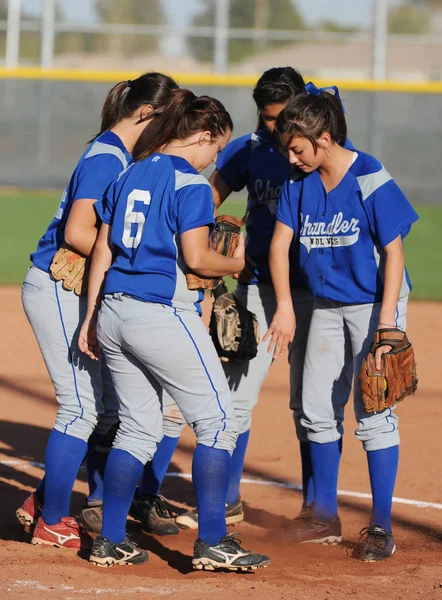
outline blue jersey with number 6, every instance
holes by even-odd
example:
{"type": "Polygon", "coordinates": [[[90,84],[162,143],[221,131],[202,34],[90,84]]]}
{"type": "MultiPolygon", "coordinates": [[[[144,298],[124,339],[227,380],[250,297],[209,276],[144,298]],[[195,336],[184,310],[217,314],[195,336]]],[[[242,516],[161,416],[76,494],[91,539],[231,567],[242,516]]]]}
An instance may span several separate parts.
{"type": "Polygon", "coordinates": [[[66,225],[73,203],[78,200],[85,199],[100,199],[108,187],[131,162],[131,157],[120,138],[111,131],[106,131],[90,144],[81,157],[64,192],[59,206],[54,217],[47,230],[40,240],[36,250],[30,258],[34,265],[45,271],[49,271],[49,267],[55,254],[65,241],[64,234],[66,225]]]}
{"type": "Polygon", "coordinates": [[[206,178],[198,173],[187,161],[181,158],[157,153],[130,166],[110,188],[102,202],[95,203],[96,209],[103,222],[112,225],[111,241],[114,259],[105,281],[104,294],[124,293],[144,301],[163,304],[185,310],[200,310],[199,303],[203,297],[202,291],[188,291],[185,276],[186,268],[180,246],[180,235],[192,229],[208,225],[210,230],[214,223],[214,210],[212,190],[206,178]]]}

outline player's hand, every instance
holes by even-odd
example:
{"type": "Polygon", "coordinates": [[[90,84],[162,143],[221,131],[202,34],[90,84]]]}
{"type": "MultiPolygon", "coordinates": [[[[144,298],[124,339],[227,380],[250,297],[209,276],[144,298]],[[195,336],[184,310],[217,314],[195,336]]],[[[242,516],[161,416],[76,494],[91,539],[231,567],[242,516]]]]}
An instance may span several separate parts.
{"type": "Polygon", "coordinates": [[[253,278],[254,277],[254,273],[252,269],[256,267],[256,265],[252,259],[245,253],[245,266],[243,270],[239,273],[232,275],[233,278],[237,280],[241,284],[248,285],[253,278]]]}
{"type": "Polygon", "coordinates": [[[92,359],[97,361],[101,355],[101,349],[98,342],[97,336],[96,325],[96,321],[89,321],[85,320],[80,330],[78,342],[80,351],[84,353],[92,359]]]}
{"type": "Polygon", "coordinates": [[[392,346],[388,345],[385,345],[378,348],[377,349],[375,353],[375,366],[378,371],[380,371],[382,366],[382,355],[392,350],[392,346]]]}
{"type": "MultiPolygon", "coordinates": [[[[242,261],[242,268],[244,268],[245,262],[245,248],[244,235],[240,232],[238,239],[238,244],[233,253],[232,258],[239,259],[242,261]]],[[[230,276],[234,279],[238,279],[239,275],[241,271],[236,272],[238,273],[232,273],[230,276]]]]}
{"type": "Polygon", "coordinates": [[[296,319],[291,301],[289,304],[283,305],[279,305],[268,330],[261,341],[265,342],[270,338],[268,349],[269,354],[274,350],[274,357],[275,359],[283,355],[287,351],[288,345],[293,341],[296,327],[296,319]]]}
{"type": "Polygon", "coordinates": [[[237,246],[234,251],[232,257],[234,258],[238,258],[244,260],[245,260],[245,244],[244,235],[243,233],[239,233],[237,246]]]}

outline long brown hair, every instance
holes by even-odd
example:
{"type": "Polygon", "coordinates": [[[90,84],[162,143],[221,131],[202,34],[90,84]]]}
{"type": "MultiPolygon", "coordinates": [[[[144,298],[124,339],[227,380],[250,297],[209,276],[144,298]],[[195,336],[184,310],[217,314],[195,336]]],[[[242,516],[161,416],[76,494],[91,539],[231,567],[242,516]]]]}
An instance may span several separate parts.
{"type": "Polygon", "coordinates": [[[278,116],[276,123],[276,131],[280,134],[287,134],[291,137],[298,136],[306,138],[311,142],[316,152],[318,147],[317,140],[323,133],[328,132],[332,140],[343,147],[347,138],[347,127],[342,105],[335,96],[324,91],[317,94],[300,94],[292,98],[284,109],[278,116]]]}
{"type": "Polygon", "coordinates": [[[267,106],[274,104],[282,104],[286,102],[295,95],[304,92],[305,84],[303,77],[295,68],[289,67],[274,67],[264,72],[257,82],[253,92],[253,98],[258,110],[258,121],[257,130],[264,129],[264,123],[260,111],[267,106]]]}
{"type": "Polygon", "coordinates": [[[142,75],[134,80],[128,80],[120,82],[113,87],[109,92],[104,103],[102,111],[102,119],[100,131],[90,142],[94,141],[101,134],[115,126],[119,121],[132,115],[133,113],[144,105],[151,105],[155,111],[158,111],[168,103],[173,92],[179,88],[174,80],[168,76],[157,72],[150,72],[142,75]]]}
{"type": "Polygon", "coordinates": [[[233,124],[230,116],[220,101],[208,96],[197,96],[189,90],[181,89],[173,93],[173,98],[152,123],[136,154],[136,159],[143,159],[160,150],[171,141],[177,139],[183,140],[200,131],[209,131],[212,138],[218,138],[233,130],[233,124]]]}

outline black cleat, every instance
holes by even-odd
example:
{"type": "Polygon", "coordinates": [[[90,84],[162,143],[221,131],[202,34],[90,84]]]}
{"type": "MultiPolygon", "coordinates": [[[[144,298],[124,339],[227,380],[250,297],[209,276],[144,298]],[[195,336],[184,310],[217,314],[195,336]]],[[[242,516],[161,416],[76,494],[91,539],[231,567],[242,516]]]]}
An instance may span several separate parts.
{"type": "Polygon", "coordinates": [[[113,543],[105,537],[98,536],[94,541],[89,559],[90,562],[98,566],[105,567],[110,567],[116,565],[125,565],[142,564],[148,561],[148,553],[132,541],[127,537],[122,543],[113,543]]]}
{"type": "Polygon", "coordinates": [[[195,570],[221,570],[250,571],[266,567],[270,565],[270,560],[266,555],[260,554],[256,554],[242,548],[238,539],[234,534],[228,534],[217,545],[209,545],[201,539],[196,540],[194,546],[194,553],[192,563],[195,570]]]}
{"type": "Polygon", "coordinates": [[[320,521],[312,516],[309,518],[300,519],[299,517],[292,522],[289,527],[287,533],[287,540],[297,543],[313,543],[329,545],[335,545],[342,542],[342,530],[341,523],[339,516],[335,516],[331,521],[320,521]]]}
{"type": "Polygon", "coordinates": [[[360,535],[360,539],[353,552],[352,557],[367,562],[376,562],[390,558],[395,553],[396,548],[392,532],[385,529],[377,525],[372,525],[361,530],[360,535]]]}
{"type": "MultiPolygon", "coordinates": [[[[226,525],[232,525],[244,521],[244,516],[243,506],[240,496],[233,505],[226,504],[226,525]]],[[[176,522],[180,529],[189,529],[198,530],[198,515],[196,507],[195,509],[186,512],[176,517],[176,522]]]]}
{"type": "Polygon", "coordinates": [[[102,503],[93,505],[88,505],[86,502],[79,514],[78,520],[80,524],[85,531],[89,533],[101,535],[103,512],[103,507],[102,503]]]}
{"type": "Polygon", "coordinates": [[[174,535],[179,533],[179,529],[175,521],[173,513],[169,508],[165,499],[161,496],[156,495],[140,496],[135,495],[130,509],[129,514],[136,520],[140,522],[145,530],[149,533],[159,535],[174,535]]]}

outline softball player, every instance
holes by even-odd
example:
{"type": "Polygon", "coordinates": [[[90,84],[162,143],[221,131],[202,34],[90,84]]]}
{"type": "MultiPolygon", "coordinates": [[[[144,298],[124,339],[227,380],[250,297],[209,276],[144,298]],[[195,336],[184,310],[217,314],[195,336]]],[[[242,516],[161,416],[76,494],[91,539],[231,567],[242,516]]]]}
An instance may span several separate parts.
{"type": "MultiPolygon", "coordinates": [[[[132,81],[125,81],[118,84],[110,91],[103,106],[101,131],[84,152],[75,169],[54,218],[31,257],[32,265],[23,284],[22,297],[23,307],[36,337],[55,390],[58,406],[54,427],[48,441],[45,457],[45,476],[38,488],[17,512],[17,518],[29,528],[37,522],[31,543],[79,548],[81,543],[79,525],[70,515],[70,499],[77,472],[86,454],[89,440],[91,449],[118,419],[116,397],[110,377],[103,361],[95,362],[78,351],[78,330],[86,311],[86,299],[64,289],[61,281],[57,282],[50,274],[51,261],[60,247],[65,243],[84,256],[89,256],[97,236],[96,217],[93,205],[103,194],[110,184],[131,162],[131,153],[154,110],[160,109],[170,100],[172,92],[178,87],[173,80],[159,73],[147,73],[132,81]]],[[[93,507],[95,499],[100,501],[102,483],[100,478],[106,456],[103,452],[95,451],[89,454],[87,462],[90,488],[89,504],[93,507]]],[[[82,511],[86,520],[88,511],[95,510],[87,507],[82,511]]]]}
{"type": "Polygon", "coordinates": [[[95,322],[99,294],[107,270],[98,320],[98,339],[107,361],[118,396],[120,424],[105,471],[102,534],[94,540],[90,561],[102,566],[118,564],[141,564],[148,559],[147,553],[126,537],[126,521],[137,483],[146,462],[150,461],[163,434],[161,404],[162,388],[171,395],[198,437],[192,471],[200,518],[198,538],[195,543],[193,563],[195,569],[249,570],[269,565],[269,558],[242,549],[238,541],[226,532],[225,507],[230,458],[236,443],[237,433],[230,393],[216,351],[200,317],[202,291],[188,291],[185,276],[186,265],[201,275],[215,277],[241,271],[244,266],[244,242],[240,243],[232,258],[226,258],[208,247],[208,236],[213,223],[213,195],[207,180],[199,174],[227,144],[232,128],[230,116],[217,100],[205,96],[197,97],[189,90],[180,90],[155,125],[155,130],[136,163],[127,169],[107,194],[101,216],[103,223],[94,252],[89,282],[88,313],[80,334],[80,348],[93,357],[96,351],[95,322]]]}
{"type": "MultiPolygon", "coordinates": [[[[289,279],[289,249],[294,238],[300,241],[300,264],[315,302],[305,357],[301,424],[306,429],[310,447],[314,485],[313,519],[299,527],[293,538],[301,542],[336,543],[343,540],[337,506],[337,485],[340,454],[338,444],[343,431],[336,416],[332,390],[344,364],[344,330],[349,332],[355,373],[359,373],[363,357],[367,355],[376,328],[395,327],[405,329],[408,294],[411,288],[404,262],[403,240],[418,216],[390,175],[379,161],[364,152],[348,150],[343,147],[347,133],[345,118],[340,105],[330,94],[318,91],[317,95],[301,95],[292,99],[277,121],[277,129],[289,153],[290,161],[305,173],[304,179],[285,183],[277,212],[277,221],[270,251],[270,265],[277,301],[277,310],[267,334],[277,356],[292,338],[296,320],[292,307],[289,279]]],[[[373,502],[370,525],[361,532],[361,538],[354,555],[364,561],[378,561],[390,557],[396,550],[391,528],[391,504],[398,463],[398,419],[393,409],[371,414],[364,411],[358,380],[356,376],[354,398],[355,412],[358,425],[356,435],[362,442],[367,455],[373,502]]],[[[376,352],[376,362],[380,367],[381,354],[391,349],[385,345],[376,352]]]]}
{"type": "MultiPolygon", "coordinates": [[[[232,192],[248,188],[248,211],[246,251],[248,267],[240,278],[235,294],[242,303],[257,316],[262,333],[266,331],[276,309],[276,302],[268,265],[268,253],[276,219],[275,215],[283,183],[290,177],[290,165],[274,134],[275,120],[291,97],[303,92],[306,86],[302,76],[292,67],[278,68],[267,70],[258,81],[253,93],[258,111],[258,130],[230,142],[218,158],[215,171],[210,179],[217,209],[232,192]]],[[[239,432],[238,440],[232,459],[227,498],[226,519],[228,525],[243,521],[243,510],[240,494],[240,484],[251,425],[251,415],[273,359],[264,344],[260,344],[257,356],[251,361],[222,363],[232,395],[239,432]]],[[[305,347],[313,303],[301,274],[293,267],[291,285],[298,292],[292,296],[299,326],[289,352],[291,392],[290,403],[300,444],[302,465],[303,505],[299,518],[310,518],[313,496],[310,454],[305,431],[301,424],[301,386],[305,347]]],[[[157,494],[180,435],[184,422],[175,405],[164,398],[164,437],[151,464],[147,466],[139,491],[140,494],[157,494]]],[[[352,365],[349,359],[348,366],[336,388],[336,404],[347,402],[351,383],[352,365]]],[[[176,521],[181,528],[198,528],[198,512],[193,510],[177,517],[176,521]]],[[[292,263],[297,263],[297,245],[292,246],[292,263]]],[[[162,521],[167,527],[167,518],[162,521]]],[[[310,82],[307,87],[315,88],[310,82]]]]}

